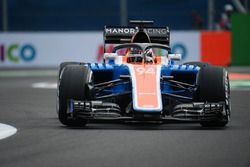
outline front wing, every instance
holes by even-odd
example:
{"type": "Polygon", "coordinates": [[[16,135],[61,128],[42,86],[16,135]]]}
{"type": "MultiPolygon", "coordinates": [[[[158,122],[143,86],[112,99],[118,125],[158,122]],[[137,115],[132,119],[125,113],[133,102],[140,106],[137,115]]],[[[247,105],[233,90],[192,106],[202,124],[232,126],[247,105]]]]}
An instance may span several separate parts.
{"type": "Polygon", "coordinates": [[[119,105],[114,103],[98,101],[81,101],[69,100],[69,109],[68,111],[72,118],[73,119],[82,119],[87,120],[91,122],[104,122],[102,123],[109,122],[132,122],[136,121],[141,122],[155,122],[155,121],[163,123],[185,122],[186,123],[190,122],[191,123],[197,123],[209,121],[216,121],[220,120],[220,121],[224,119],[226,115],[225,102],[213,103],[206,103],[200,102],[180,104],[176,105],[170,115],[165,115],[162,113],[158,114],[141,112],[136,112],[135,114],[124,116],[121,112],[119,105]]]}

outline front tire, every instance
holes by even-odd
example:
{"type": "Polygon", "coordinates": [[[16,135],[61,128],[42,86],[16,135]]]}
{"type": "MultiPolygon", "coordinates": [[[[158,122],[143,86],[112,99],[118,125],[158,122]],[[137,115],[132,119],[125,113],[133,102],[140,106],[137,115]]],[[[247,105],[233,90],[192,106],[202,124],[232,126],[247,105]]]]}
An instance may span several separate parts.
{"type": "Polygon", "coordinates": [[[70,64],[70,65],[65,66],[60,77],[60,79],[58,83],[58,117],[61,123],[68,126],[83,126],[88,122],[85,120],[81,120],[77,118],[72,117],[72,114],[69,113],[69,100],[73,99],[74,100],[80,100],[82,101],[86,99],[86,84],[90,81],[91,77],[91,73],[92,73],[89,67],[81,65],[74,65],[70,64]]]}
{"type": "Polygon", "coordinates": [[[227,71],[224,68],[215,66],[207,66],[202,68],[201,67],[198,77],[198,89],[196,93],[196,101],[209,102],[225,102],[225,112],[222,117],[217,120],[213,121],[209,121],[201,122],[201,125],[205,127],[224,127],[228,122],[230,118],[230,112],[231,108],[230,103],[230,89],[228,75],[227,71]]]}
{"type": "Polygon", "coordinates": [[[66,67],[68,65],[83,65],[86,63],[78,62],[63,62],[59,65],[58,78],[59,80],[60,78],[61,73],[65,66],[66,67]]]}

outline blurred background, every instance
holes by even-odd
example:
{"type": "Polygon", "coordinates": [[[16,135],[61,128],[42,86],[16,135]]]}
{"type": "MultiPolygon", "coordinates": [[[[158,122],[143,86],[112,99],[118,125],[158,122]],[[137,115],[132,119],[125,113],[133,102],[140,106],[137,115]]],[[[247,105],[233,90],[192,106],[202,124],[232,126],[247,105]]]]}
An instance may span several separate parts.
{"type": "Polygon", "coordinates": [[[129,20],[133,19],[148,20],[154,20],[156,26],[169,26],[171,30],[171,43],[172,51],[176,53],[181,53],[183,57],[183,62],[190,61],[206,61],[216,65],[229,66],[250,66],[250,54],[248,48],[250,48],[250,16],[249,12],[250,4],[250,0],[156,0],[109,0],[105,1],[93,0],[45,0],[41,1],[37,0],[0,0],[0,68],[38,68],[56,67],[64,61],[101,62],[103,53],[102,38],[102,32],[104,25],[127,25],[129,20]]]}

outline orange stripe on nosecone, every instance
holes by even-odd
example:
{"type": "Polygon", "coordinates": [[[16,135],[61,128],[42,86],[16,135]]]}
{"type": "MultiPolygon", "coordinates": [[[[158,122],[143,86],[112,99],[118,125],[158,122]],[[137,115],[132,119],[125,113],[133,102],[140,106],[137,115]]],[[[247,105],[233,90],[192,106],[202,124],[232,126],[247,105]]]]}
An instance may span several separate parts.
{"type": "Polygon", "coordinates": [[[159,108],[159,103],[157,91],[157,74],[156,76],[157,70],[157,66],[155,65],[133,65],[134,70],[135,74],[136,88],[136,92],[135,92],[137,96],[137,103],[139,108],[146,108],[148,109],[153,108],[159,108]]]}

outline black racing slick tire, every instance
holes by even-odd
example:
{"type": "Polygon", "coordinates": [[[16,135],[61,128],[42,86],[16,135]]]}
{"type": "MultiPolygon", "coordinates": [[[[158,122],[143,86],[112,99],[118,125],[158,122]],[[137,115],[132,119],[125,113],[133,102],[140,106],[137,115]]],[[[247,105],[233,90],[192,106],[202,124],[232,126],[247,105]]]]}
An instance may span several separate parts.
{"type": "Polygon", "coordinates": [[[61,123],[68,126],[84,126],[87,122],[88,121],[72,117],[72,115],[68,112],[69,108],[68,104],[70,99],[77,100],[85,100],[87,95],[86,94],[86,90],[87,84],[91,79],[92,72],[91,71],[88,66],[70,64],[65,67],[64,68],[60,77],[60,79],[58,83],[58,117],[61,123]]]}
{"type": "Polygon", "coordinates": [[[82,65],[86,63],[76,62],[62,62],[59,67],[59,70],[58,75],[60,79],[60,75],[64,67],[66,67],[68,65],[81,65],[82,63],[82,65]]]}
{"type": "Polygon", "coordinates": [[[225,102],[225,113],[221,116],[223,117],[215,121],[209,121],[201,122],[201,125],[205,127],[223,127],[228,123],[230,116],[230,112],[231,108],[230,103],[230,88],[228,74],[226,70],[224,68],[215,66],[207,66],[205,67],[200,69],[198,77],[198,89],[196,93],[196,99],[197,101],[208,102],[225,102]]]}

